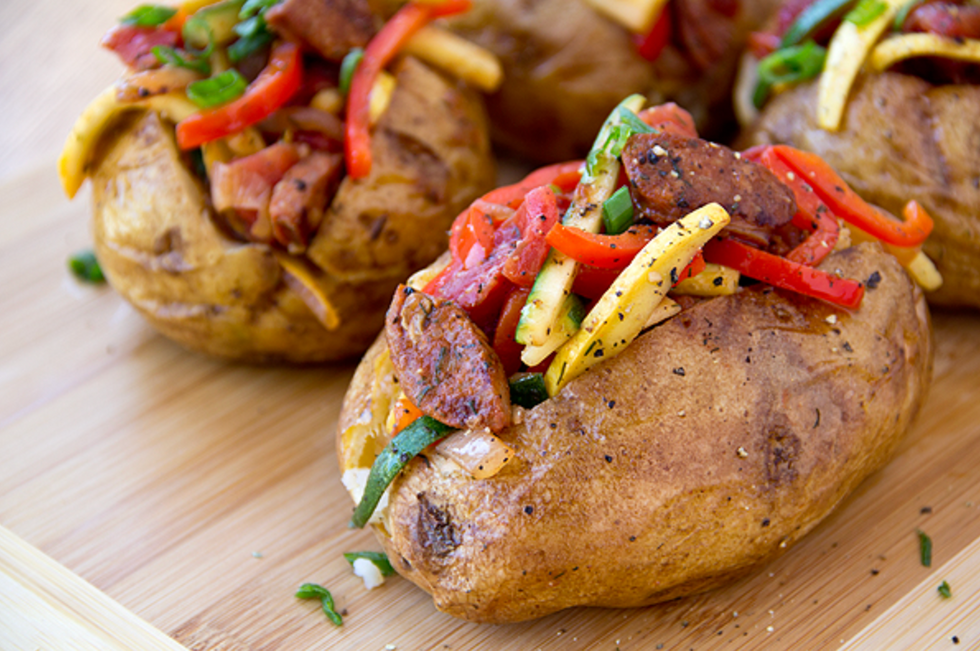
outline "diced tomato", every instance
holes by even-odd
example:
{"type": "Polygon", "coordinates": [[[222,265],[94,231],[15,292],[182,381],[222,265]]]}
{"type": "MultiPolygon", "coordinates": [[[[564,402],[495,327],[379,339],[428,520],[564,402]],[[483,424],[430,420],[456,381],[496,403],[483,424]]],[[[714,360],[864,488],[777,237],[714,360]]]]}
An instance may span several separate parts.
{"type": "Polygon", "coordinates": [[[650,126],[657,130],[697,139],[698,133],[694,121],[690,113],[673,102],[670,102],[642,110],[637,116],[650,126]]]}
{"type": "Polygon", "coordinates": [[[450,236],[449,247],[453,259],[458,260],[462,263],[464,269],[470,269],[483,262],[489,254],[493,245],[494,225],[491,216],[478,205],[474,204],[465,210],[453,223],[450,236]]]}
{"type": "Polygon", "coordinates": [[[102,46],[116,53],[125,64],[131,68],[138,70],[145,70],[159,67],[161,64],[152,51],[153,46],[167,46],[176,47],[180,41],[180,36],[178,32],[150,27],[140,27],[129,25],[117,25],[104,35],[101,41],[102,46]]]}
{"type": "Polygon", "coordinates": [[[521,367],[521,354],[523,346],[515,341],[516,330],[521,316],[521,311],[531,290],[525,287],[513,287],[504,302],[494,334],[493,347],[502,361],[505,371],[508,376],[519,371],[521,367]]]}
{"type": "Polygon", "coordinates": [[[646,35],[635,34],[633,38],[639,54],[648,61],[656,61],[664,49],[670,41],[672,20],[670,14],[669,5],[662,10],[662,12],[646,35]]]}
{"type": "Polygon", "coordinates": [[[515,217],[522,234],[521,240],[505,264],[503,273],[513,283],[526,287],[531,287],[547,256],[550,246],[546,239],[548,232],[558,223],[559,215],[556,198],[550,186],[543,186],[533,190],[527,194],[515,217]]]}
{"type": "Polygon", "coordinates": [[[975,39],[980,38],[980,6],[950,2],[929,2],[913,9],[907,17],[903,25],[903,32],[923,32],[936,34],[949,38],[966,38],[975,39]]]}

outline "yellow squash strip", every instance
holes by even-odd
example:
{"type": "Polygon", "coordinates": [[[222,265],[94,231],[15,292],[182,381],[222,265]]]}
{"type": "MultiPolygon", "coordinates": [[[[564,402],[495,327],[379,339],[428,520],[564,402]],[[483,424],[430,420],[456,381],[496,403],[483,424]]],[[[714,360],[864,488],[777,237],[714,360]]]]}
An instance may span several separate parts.
{"type": "Polygon", "coordinates": [[[651,28],[664,9],[669,0],[586,0],[588,4],[601,13],[635,33],[647,33],[651,28]]]}
{"type": "Polygon", "coordinates": [[[670,277],[689,264],[699,249],[729,223],[731,217],[719,204],[709,204],[689,214],[673,224],[648,243],[613,283],[587,316],[577,334],[558,350],[545,375],[545,385],[549,395],[554,396],[570,381],[593,366],[621,352],[642,330],[670,287],[670,277]]]}
{"type": "Polygon", "coordinates": [[[906,267],[909,274],[916,283],[926,291],[936,291],[942,286],[943,282],[942,276],[929,257],[924,253],[920,251],[906,267]]]}
{"type": "Polygon", "coordinates": [[[521,357],[523,363],[529,367],[534,367],[541,363],[575,334],[580,326],[575,325],[574,320],[570,315],[575,311],[579,311],[579,320],[584,311],[581,301],[574,296],[567,296],[561,308],[557,321],[551,329],[544,343],[540,345],[528,345],[522,350],[521,357]]]}
{"type": "Polygon", "coordinates": [[[304,260],[281,252],[275,251],[276,257],[283,271],[283,279],[288,287],[296,293],[311,310],[326,329],[332,330],[340,327],[341,319],[336,308],[327,296],[328,292],[323,286],[322,276],[323,272],[304,260]]]}
{"type": "Polygon", "coordinates": [[[428,25],[417,32],[403,47],[403,52],[415,56],[423,61],[450,73],[465,82],[487,92],[494,92],[499,86],[503,77],[502,65],[497,57],[490,51],[438,26],[428,25]]]}
{"type": "Polygon", "coordinates": [[[371,91],[369,101],[369,119],[371,125],[375,125],[384,113],[390,103],[396,84],[395,77],[384,71],[379,72],[371,91]]]}
{"type": "Polygon", "coordinates": [[[980,40],[972,39],[957,40],[934,34],[922,33],[913,33],[893,37],[883,41],[874,48],[869,60],[869,67],[876,72],[880,72],[905,59],[924,56],[934,56],[980,63],[980,40]]]}
{"type": "Polygon", "coordinates": [[[705,270],[696,276],[684,280],[677,284],[672,290],[674,294],[708,297],[730,295],[737,291],[740,276],[739,272],[729,267],[712,263],[706,263],[705,270]]]}
{"type": "Polygon", "coordinates": [[[829,131],[837,131],[840,127],[849,92],[857,75],[875,44],[893,20],[896,14],[909,0],[883,0],[886,7],[882,13],[864,26],[859,27],[852,22],[845,20],[834,34],[829,46],[823,72],[820,78],[817,112],[818,126],[829,131]]]}

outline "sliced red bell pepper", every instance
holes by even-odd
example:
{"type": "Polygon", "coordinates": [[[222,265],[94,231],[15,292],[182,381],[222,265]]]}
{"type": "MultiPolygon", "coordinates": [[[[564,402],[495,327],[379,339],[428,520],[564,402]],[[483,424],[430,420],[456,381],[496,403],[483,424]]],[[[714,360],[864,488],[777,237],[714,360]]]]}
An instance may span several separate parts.
{"type": "Polygon", "coordinates": [[[637,116],[648,125],[658,130],[692,138],[697,138],[698,134],[695,123],[689,112],[672,102],[668,102],[642,110],[637,116]]]}
{"type": "Polygon", "coordinates": [[[397,11],[392,17],[370,41],[365,49],[363,57],[352,77],[348,96],[345,147],[345,155],[348,174],[353,178],[362,178],[370,172],[372,161],[370,145],[370,94],[379,73],[397,53],[410,37],[434,18],[467,11],[471,5],[471,0],[449,0],[439,4],[423,4],[410,2],[397,11]]]}
{"type": "Polygon", "coordinates": [[[805,179],[819,197],[837,216],[854,225],[884,242],[903,247],[914,247],[919,245],[928,237],[933,227],[932,219],[923,210],[907,212],[905,223],[892,220],[862,200],[822,158],[814,154],[783,145],[774,146],[770,149],[797,174],[805,179]]]}
{"type": "Polygon", "coordinates": [[[863,297],[864,288],[861,283],[851,279],[842,279],[818,269],[793,262],[779,256],[773,255],[730,239],[715,239],[708,242],[703,249],[705,260],[733,268],[746,276],[780,288],[823,300],[851,309],[858,308],[863,297]]]}
{"type": "Polygon", "coordinates": [[[634,35],[633,39],[639,54],[645,59],[652,62],[656,61],[670,40],[672,28],[669,6],[664,8],[648,33],[644,35],[638,34],[634,35]]]}
{"type": "Polygon", "coordinates": [[[792,190],[797,204],[797,212],[793,218],[792,223],[799,228],[810,232],[810,236],[784,257],[790,261],[811,266],[819,264],[835,247],[839,236],[839,226],[836,217],[818,196],[809,184],[776,154],[770,146],[752,152],[752,158],[775,174],[782,183],[792,190]]]}
{"type": "Polygon", "coordinates": [[[521,240],[508,258],[502,272],[511,282],[524,287],[531,287],[548,254],[550,246],[546,239],[548,232],[558,224],[559,214],[556,197],[549,185],[536,188],[528,193],[515,216],[522,235],[521,240]]]}
{"type": "Polygon", "coordinates": [[[179,123],[176,128],[177,143],[184,150],[192,149],[210,141],[233,134],[266,118],[287,102],[300,86],[302,81],[302,65],[299,47],[290,42],[281,42],[271,51],[268,65],[248,87],[243,95],[228,104],[194,114],[179,123]]]}
{"type": "Polygon", "coordinates": [[[571,192],[578,183],[581,177],[582,160],[551,165],[536,170],[517,183],[495,189],[483,196],[484,201],[508,206],[516,210],[524,199],[528,192],[540,186],[553,185],[563,192],[571,192]]]}
{"type": "Polygon", "coordinates": [[[521,354],[524,347],[516,342],[515,335],[523,307],[531,290],[526,287],[513,287],[504,302],[494,334],[493,347],[503,363],[505,371],[508,376],[519,371],[521,367],[521,354]]]}
{"type": "Polygon", "coordinates": [[[649,225],[635,225],[619,235],[593,234],[578,228],[568,227],[558,223],[548,232],[547,241],[554,248],[582,264],[594,267],[610,269],[624,269],[647,243],[658,233],[658,227],[649,225]]]}

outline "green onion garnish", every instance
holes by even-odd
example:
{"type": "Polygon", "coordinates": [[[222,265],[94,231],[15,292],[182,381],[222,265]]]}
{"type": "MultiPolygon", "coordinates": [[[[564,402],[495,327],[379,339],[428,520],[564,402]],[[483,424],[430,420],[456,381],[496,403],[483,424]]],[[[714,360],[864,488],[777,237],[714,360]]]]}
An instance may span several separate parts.
{"type": "Polygon", "coordinates": [[[632,200],[627,186],[622,186],[608,199],[603,204],[603,221],[606,234],[616,235],[625,231],[632,225],[634,216],[632,200]]]}
{"type": "Polygon", "coordinates": [[[920,556],[921,564],[926,567],[930,567],[932,558],[932,542],[929,536],[920,530],[917,530],[920,546],[920,556]]]}
{"type": "Polygon", "coordinates": [[[339,79],[339,89],[342,94],[346,95],[349,90],[352,78],[364,55],[363,48],[353,48],[345,56],[341,64],[339,79]]]}
{"type": "Polygon", "coordinates": [[[207,79],[196,81],[187,86],[186,91],[188,98],[197,105],[206,108],[224,104],[242,95],[249,84],[242,75],[233,67],[227,70],[207,79]]]}
{"type": "Polygon", "coordinates": [[[764,58],[759,64],[758,70],[759,80],[753,95],[753,102],[757,108],[761,108],[765,102],[774,85],[784,83],[798,83],[816,77],[822,70],[826,56],[826,49],[808,40],[805,44],[786,48],[776,51],[764,58]]]}
{"type": "Polygon", "coordinates": [[[394,575],[396,572],[385,553],[381,552],[363,551],[361,552],[354,552],[344,553],[344,558],[353,566],[354,561],[362,558],[370,561],[378,568],[382,575],[386,577],[394,575]]]}
{"type": "Polygon", "coordinates": [[[157,5],[141,5],[136,8],[121,18],[120,22],[125,25],[129,25],[139,27],[153,27],[163,24],[177,13],[176,9],[170,7],[157,5]]]}
{"type": "Polygon", "coordinates": [[[901,31],[909,13],[917,6],[923,2],[923,0],[911,0],[900,8],[895,17],[893,23],[893,31],[901,31]]]}
{"type": "Polygon", "coordinates": [[[193,70],[205,75],[209,75],[211,70],[210,65],[207,59],[188,54],[169,46],[158,45],[151,48],[152,53],[162,64],[193,70]]]}
{"type": "Polygon", "coordinates": [[[246,0],[240,11],[239,16],[240,20],[245,20],[256,15],[264,15],[268,9],[278,4],[281,0],[246,0]]]}
{"type": "Polygon", "coordinates": [[[547,400],[549,398],[541,373],[525,373],[514,376],[509,382],[511,402],[526,409],[530,409],[547,400]]]}
{"type": "Polygon", "coordinates": [[[331,593],[323,587],[317,584],[305,583],[300,587],[295,596],[301,599],[319,599],[324,612],[330,621],[339,627],[343,624],[342,617],[336,610],[331,593]]]}
{"type": "Polygon", "coordinates": [[[798,44],[814,36],[821,28],[832,20],[841,16],[854,5],[855,0],[817,0],[798,15],[782,37],[779,48],[781,49],[798,44]]]}
{"type": "Polygon", "coordinates": [[[887,4],[882,0],[860,0],[857,6],[845,16],[845,20],[854,24],[860,27],[866,26],[885,12],[887,8],[887,4]]]}
{"type": "Polygon", "coordinates": [[[253,53],[263,48],[272,42],[274,36],[270,31],[266,30],[259,33],[239,38],[226,49],[231,63],[238,63],[253,53]]]}
{"type": "Polygon", "coordinates": [[[409,461],[427,447],[448,435],[454,429],[428,416],[422,416],[394,437],[375,460],[370,471],[362,498],[355,510],[350,523],[351,527],[362,528],[367,523],[388,486],[409,461]]]}
{"type": "Polygon", "coordinates": [[[937,589],[941,597],[946,599],[951,598],[951,590],[948,582],[944,580],[937,589]]]}
{"type": "Polygon", "coordinates": [[[85,250],[72,255],[69,259],[69,267],[72,273],[80,280],[91,283],[102,283],[106,280],[102,270],[96,257],[93,250],[85,250]]]}

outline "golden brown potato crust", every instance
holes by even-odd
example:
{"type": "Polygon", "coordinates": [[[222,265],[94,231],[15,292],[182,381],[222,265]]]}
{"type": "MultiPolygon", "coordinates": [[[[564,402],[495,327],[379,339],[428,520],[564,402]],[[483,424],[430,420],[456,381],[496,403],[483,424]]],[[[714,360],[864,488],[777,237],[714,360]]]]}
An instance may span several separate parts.
{"type": "Polygon", "coordinates": [[[917,199],[935,219],[936,228],[923,248],[944,276],[943,288],[926,296],[933,305],[980,307],[980,129],[980,87],[956,85],[935,87],[918,78],[891,72],[862,78],[851,92],[842,130],[833,134],[816,127],[816,83],[803,85],[782,94],[769,103],[757,123],[743,136],[744,145],[785,143],[820,154],[865,199],[899,216],[908,199],[917,199]]]}
{"type": "MultiPolygon", "coordinates": [[[[881,279],[854,314],[759,284],[734,296],[709,300],[642,335],[621,354],[572,381],[558,396],[525,413],[523,422],[500,434],[516,451],[516,458],[492,479],[476,480],[439,455],[418,456],[392,485],[388,529],[375,528],[396,570],[432,594],[438,609],[473,622],[510,622],[535,618],[570,606],[636,607],[716,587],[778,555],[822,520],[856,485],[886,461],[921,406],[931,375],[931,346],[928,311],[921,295],[898,264],[875,245],[864,245],[833,255],[823,266],[866,281],[876,271],[881,279]]],[[[340,425],[342,432],[368,409],[376,359],[385,349],[379,340],[359,367],[346,398],[340,425]]]]}
{"type": "Polygon", "coordinates": [[[637,93],[648,95],[652,104],[675,101],[691,112],[704,136],[716,135],[732,118],[730,94],[738,57],[749,32],[762,24],[779,1],[773,0],[740,1],[739,12],[733,21],[711,13],[701,0],[671,0],[700,20],[686,21],[699,29],[690,38],[702,41],[707,48],[721,47],[726,52],[701,72],[677,46],[669,45],[653,64],[639,55],[628,31],[597,12],[583,0],[475,0],[473,9],[450,22],[453,30],[495,53],[502,62],[505,77],[501,88],[486,99],[496,139],[506,147],[536,161],[549,162],[584,157],[609,112],[627,95],[637,93]]]}
{"type": "Polygon", "coordinates": [[[187,167],[174,141],[173,128],[153,113],[136,114],[118,124],[102,143],[103,154],[92,171],[95,251],[112,286],[131,303],[162,333],[191,349],[220,357],[251,362],[323,362],[352,357],[364,352],[381,328],[392,291],[409,273],[433,260],[446,246],[448,228],[459,211],[493,184],[494,173],[485,118],[479,101],[414,60],[407,59],[398,66],[396,92],[371,141],[375,162],[370,176],[360,181],[344,180],[307,255],[322,269],[321,283],[341,316],[340,328],[327,331],[301,299],[284,284],[280,267],[269,245],[233,241],[215,226],[205,187],[187,167]]]}

